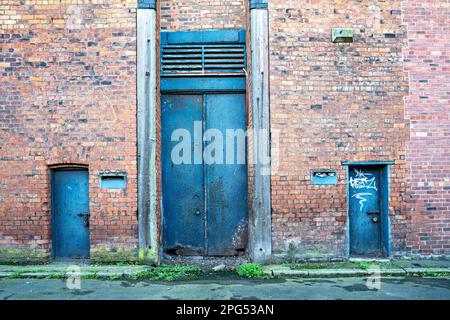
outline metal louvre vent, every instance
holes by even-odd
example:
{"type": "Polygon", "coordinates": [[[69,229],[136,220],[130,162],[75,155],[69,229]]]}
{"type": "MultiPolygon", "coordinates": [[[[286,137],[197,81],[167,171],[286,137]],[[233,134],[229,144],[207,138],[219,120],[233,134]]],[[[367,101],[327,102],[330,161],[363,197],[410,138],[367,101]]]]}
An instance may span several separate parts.
{"type": "Polygon", "coordinates": [[[168,45],[162,46],[161,63],[161,72],[166,75],[189,74],[195,74],[199,75],[210,74],[243,74],[245,66],[245,44],[206,44],[204,45],[168,45]]]}

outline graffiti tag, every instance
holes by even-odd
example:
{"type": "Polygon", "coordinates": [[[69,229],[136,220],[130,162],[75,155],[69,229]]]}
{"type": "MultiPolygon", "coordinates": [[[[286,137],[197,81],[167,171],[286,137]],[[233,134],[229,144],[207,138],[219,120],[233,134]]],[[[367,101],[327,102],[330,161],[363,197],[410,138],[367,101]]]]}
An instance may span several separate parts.
{"type": "MultiPolygon", "coordinates": [[[[376,177],[370,177],[373,175],[369,173],[365,173],[361,170],[355,169],[356,177],[350,177],[350,182],[349,180],[350,186],[354,189],[373,189],[377,191],[376,181],[376,177]]],[[[360,192],[353,195],[352,198],[355,198],[359,200],[360,207],[360,211],[362,211],[366,202],[368,201],[367,197],[371,196],[373,193],[364,192],[360,192]]]]}

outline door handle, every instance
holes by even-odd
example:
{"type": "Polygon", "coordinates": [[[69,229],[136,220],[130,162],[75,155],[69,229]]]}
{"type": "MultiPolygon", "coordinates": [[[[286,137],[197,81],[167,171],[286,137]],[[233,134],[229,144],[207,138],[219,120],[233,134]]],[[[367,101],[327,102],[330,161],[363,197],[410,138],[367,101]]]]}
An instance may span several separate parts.
{"type": "Polygon", "coordinates": [[[196,215],[200,215],[200,210],[198,209],[196,209],[195,213],[196,215]]]}
{"type": "Polygon", "coordinates": [[[89,220],[90,214],[88,213],[81,213],[77,215],[83,218],[83,224],[85,228],[89,227],[89,220]]]}

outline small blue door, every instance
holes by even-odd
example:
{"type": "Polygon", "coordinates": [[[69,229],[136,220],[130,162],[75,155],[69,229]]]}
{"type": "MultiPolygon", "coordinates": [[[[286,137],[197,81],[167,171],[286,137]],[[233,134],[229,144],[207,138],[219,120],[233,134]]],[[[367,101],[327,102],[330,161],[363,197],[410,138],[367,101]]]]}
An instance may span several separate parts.
{"type": "Polygon", "coordinates": [[[52,203],[53,225],[53,254],[55,258],[63,258],[80,259],[89,257],[89,176],[87,170],[79,169],[65,169],[63,170],[54,170],[52,173],[52,203]]]}
{"type": "Polygon", "coordinates": [[[247,185],[246,140],[245,136],[246,124],[245,94],[228,94],[178,94],[174,95],[166,94],[162,96],[162,165],[163,187],[163,241],[166,252],[187,255],[201,254],[218,256],[237,255],[245,250],[247,231],[247,185]],[[184,142],[185,148],[181,151],[180,144],[184,142]]]}
{"type": "Polygon", "coordinates": [[[375,166],[357,166],[349,168],[349,206],[350,240],[350,254],[355,255],[373,255],[377,256],[382,254],[381,231],[381,211],[380,192],[381,188],[380,183],[380,169],[375,166]]]}

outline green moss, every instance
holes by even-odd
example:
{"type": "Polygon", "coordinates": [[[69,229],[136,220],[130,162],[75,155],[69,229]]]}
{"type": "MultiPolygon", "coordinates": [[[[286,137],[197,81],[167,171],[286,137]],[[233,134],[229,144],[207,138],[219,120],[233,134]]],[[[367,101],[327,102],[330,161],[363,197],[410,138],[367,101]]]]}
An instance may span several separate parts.
{"type": "Polygon", "coordinates": [[[134,280],[142,280],[167,281],[195,280],[202,276],[202,271],[199,267],[195,266],[158,266],[148,270],[142,271],[130,277],[134,280]]]}
{"type": "Polygon", "coordinates": [[[450,276],[450,272],[433,272],[429,271],[431,272],[408,272],[407,275],[409,277],[417,277],[436,278],[449,278],[450,276]]]}
{"type": "Polygon", "coordinates": [[[46,250],[42,249],[24,248],[16,248],[0,247],[0,264],[13,265],[23,265],[42,264],[49,263],[50,257],[46,250]]]}
{"type": "Polygon", "coordinates": [[[57,273],[53,273],[47,276],[44,277],[47,279],[66,279],[67,277],[67,275],[65,274],[57,273]]]}
{"type": "Polygon", "coordinates": [[[138,262],[137,250],[133,248],[95,248],[91,250],[91,255],[90,259],[91,263],[98,264],[115,264],[121,262],[128,262],[126,263],[138,262]]]}
{"type": "Polygon", "coordinates": [[[138,254],[138,261],[143,264],[152,264],[157,262],[157,252],[156,248],[144,249],[140,248],[138,254]]]}
{"type": "Polygon", "coordinates": [[[290,264],[284,265],[290,268],[292,270],[307,270],[328,269],[357,269],[361,267],[358,264],[350,262],[338,262],[334,263],[320,263],[298,264],[290,264]]]}
{"type": "Polygon", "coordinates": [[[99,274],[98,276],[99,271],[98,270],[94,270],[92,271],[88,274],[81,276],[81,279],[88,279],[92,280],[99,279],[99,274]]]}
{"type": "Polygon", "coordinates": [[[137,261],[123,261],[115,263],[115,266],[122,267],[131,266],[135,266],[139,264],[137,261]]]}
{"type": "Polygon", "coordinates": [[[367,269],[371,268],[371,263],[364,261],[363,262],[359,262],[359,267],[364,270],[369,270],[367,269]]]}
{"type": "Polygon", "coordinates": [[[23,272],[19,271],[15,271],[10,277],[12,279],[16,279],[21,278],[21,276],[23,272]]]}

